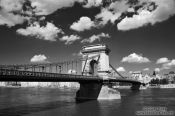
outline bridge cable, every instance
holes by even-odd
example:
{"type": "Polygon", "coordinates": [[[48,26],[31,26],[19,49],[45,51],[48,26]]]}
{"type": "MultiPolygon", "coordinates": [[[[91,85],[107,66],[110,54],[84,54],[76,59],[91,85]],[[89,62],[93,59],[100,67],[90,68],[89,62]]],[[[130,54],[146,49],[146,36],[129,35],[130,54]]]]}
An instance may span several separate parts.
{"type": "Polygon", "coordinates": [[[111,64],[109,64],[110,66],[120,77],[125,78],[125,77],[120,74],[111,64]]]}
{"type": "Polygon", "coordinates": [[[88,58],[88,54],[83,68],[82,74],[83,76],[84,72],[86,65],[88,58]]]}

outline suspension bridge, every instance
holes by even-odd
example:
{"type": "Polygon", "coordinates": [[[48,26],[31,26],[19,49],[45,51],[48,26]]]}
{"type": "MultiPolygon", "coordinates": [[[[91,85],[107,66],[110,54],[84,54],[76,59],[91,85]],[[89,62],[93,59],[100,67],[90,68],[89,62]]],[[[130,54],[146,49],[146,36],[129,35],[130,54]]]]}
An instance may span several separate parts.
{"type": "Polygon", "coordinates": [[[97,99],[104,84],[108,83],[117,82],[125,82],[133,84],[132,89],[139,89],[140,85],[142,84],[140,81],[124,77],[109,63],[109,55],[110,49],[105,45],[104,45],[98,44],[100,45],[96,45],[86,46],[81,49],[82,57],[71,61],[67,61],[55,63],[40,63],[24,64],[4,65],[0,65],[0,81],[11,82],[9,81],[22,82],[79,82],[80,84],[80,88],[78,92],[76,97],[82,99],[97,99]],[[119,76],[114,75],[110,72],[113,72],[119,76]]]}

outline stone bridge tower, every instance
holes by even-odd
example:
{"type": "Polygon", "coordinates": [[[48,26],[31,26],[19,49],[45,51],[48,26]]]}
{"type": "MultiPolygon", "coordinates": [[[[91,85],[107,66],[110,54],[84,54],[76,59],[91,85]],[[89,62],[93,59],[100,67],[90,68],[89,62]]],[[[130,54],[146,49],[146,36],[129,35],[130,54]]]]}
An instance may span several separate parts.
{"type": "Polygon", "coordinates": [[[104,78],[108,78],[107,73],[108,75],[110,67],[109,64],[109,54],[110,50],[106,45],[98,44],[96,45],[92,45],[83,47],[81,52],[82,54],[82,56],[84,60],[82,62],[82,71],[83,75],[93,75],[95,76],[99,75],[97,76],[104,78]]]}
{"type": "MultiPolygon", "coordinates": [[[[83,59],[82,64],[82,74],[85,75],[99,76],[99,78],[107,79],[108,77],[110,67],[109,62],[109,54],[110,50],[109,49],[106,45],[98,44],[99,45],[95,45],[87,46],[83,47],[82,51],[81,51],[83,59]]],[[[103,83],[104,82],[81,82],[80,84],[80,88],[77,92],[76,94],[76,98],[77,100],[90,99],[120,99],[120,94],[118,91],[108,87],[108,85],[103,83]]]]}

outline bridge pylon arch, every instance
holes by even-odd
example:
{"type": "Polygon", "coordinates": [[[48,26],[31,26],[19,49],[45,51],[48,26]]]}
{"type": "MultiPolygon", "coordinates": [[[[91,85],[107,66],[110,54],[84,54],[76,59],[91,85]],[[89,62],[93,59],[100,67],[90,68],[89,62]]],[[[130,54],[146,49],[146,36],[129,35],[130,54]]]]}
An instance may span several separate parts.
{"type": "Polygon", "coordinates": [[[108,45],[98,44],[96,45],[84,46],[82,49],[81,54],[82,52],[82,56],[84,60],[82,62],[82,74],[85,75],[91,75],[98,76],[102,78],[108,78],[108,74],[110,69],[109,60],[109,55],[110,49],[106,46],[108,45]],[[93,67],[92,65],[93,63],[93,67]]]}

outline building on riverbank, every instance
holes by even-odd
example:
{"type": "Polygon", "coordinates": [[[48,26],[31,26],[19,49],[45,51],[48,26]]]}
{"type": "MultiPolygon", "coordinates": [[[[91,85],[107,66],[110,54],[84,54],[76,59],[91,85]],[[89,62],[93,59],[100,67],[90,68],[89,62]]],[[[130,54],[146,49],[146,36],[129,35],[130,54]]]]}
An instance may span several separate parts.
{"type": "Polygon", "coordinates": [[[151,79],[151,76],[149,74],[145,74],[145,75],[140,71],[136,71],[131,73],[131,78],[142,82],[145,83],[149,83],[151,79]]]}
{"type": "Polygon", "coordinates": [[[172,71],[169,72],[169,73],[161,75],[158,73],[154,72],[151,78],[151,84],[175,84],[175,73],[172,71]]]}

